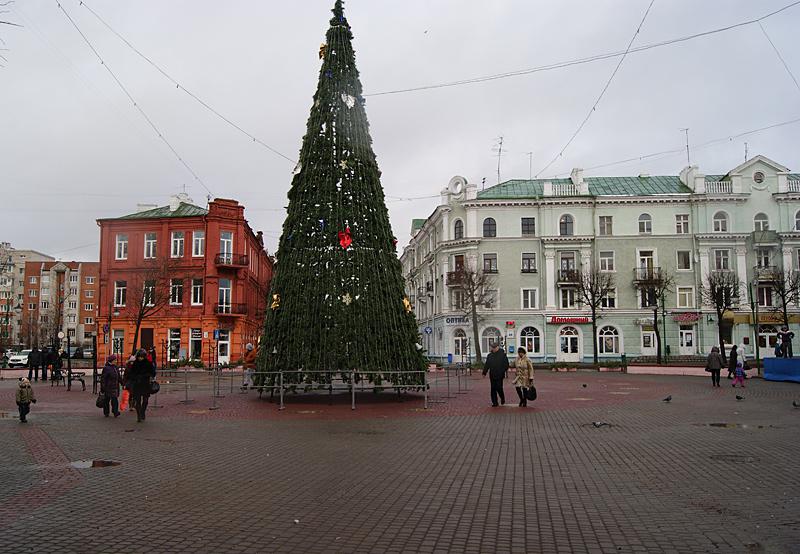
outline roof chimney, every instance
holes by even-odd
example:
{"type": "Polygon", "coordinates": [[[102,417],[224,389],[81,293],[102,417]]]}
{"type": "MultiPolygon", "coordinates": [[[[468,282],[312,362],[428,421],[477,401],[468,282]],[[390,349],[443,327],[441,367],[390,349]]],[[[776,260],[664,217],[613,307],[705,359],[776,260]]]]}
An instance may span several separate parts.
{"type": "Polygon", "coordinates": [[[573,184],[577,186],[582,185],[584,180],[583,175],[584,170],[581,168],[573,168],[570,175],[573,184]]]}

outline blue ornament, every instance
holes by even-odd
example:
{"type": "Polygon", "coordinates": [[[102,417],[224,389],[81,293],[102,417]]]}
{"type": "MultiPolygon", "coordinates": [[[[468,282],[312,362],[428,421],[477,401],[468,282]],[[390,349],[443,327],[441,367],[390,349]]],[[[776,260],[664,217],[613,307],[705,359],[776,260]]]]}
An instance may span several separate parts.
{"type": "Polygon", "coordinates": [[[324,75],[328,78],[332,78],[333,74],[331,70],[329,69],[325,71],[324,75]]]}

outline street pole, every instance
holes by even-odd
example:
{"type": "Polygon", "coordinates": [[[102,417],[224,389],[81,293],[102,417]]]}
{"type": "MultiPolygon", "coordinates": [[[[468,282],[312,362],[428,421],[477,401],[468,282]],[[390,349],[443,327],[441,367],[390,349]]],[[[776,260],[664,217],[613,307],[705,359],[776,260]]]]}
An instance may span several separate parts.
{"type": "Polygon", "coordinates": [[[666,362],[668,361],[667,354],[667,343],[666,320],[665,293],[662,290],[661,300],[662,310],[662,319],[663,345],[664,361],[666,362]]]}
{"type": "Polygon", "coordinates": [[[72,375],[71,360],[72,358],[70,350],[71,350],[71,336],[68,330],[67,335],[67,351],[66,349],[67,357],[67,371],[68,375],[67,382],[67,391],[71,391],[71,379],[72,375]]]}

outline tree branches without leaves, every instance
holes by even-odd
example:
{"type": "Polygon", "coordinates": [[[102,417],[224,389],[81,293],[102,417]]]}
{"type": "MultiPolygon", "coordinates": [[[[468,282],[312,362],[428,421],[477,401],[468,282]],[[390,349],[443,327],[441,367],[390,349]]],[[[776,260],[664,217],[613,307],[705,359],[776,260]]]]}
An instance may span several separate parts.
{"type": "Polygon", "coordinates": [[[601,272],[598,268],[594,268],[588,271],[582,271],[577,284],[577,288],[581,303],[588,307],[591,313],[592,327],[593,351],[593,360],[596,365],[598,362],[598,350],[597,323],[598,313],[604,306],[603,305],[609,295],[615,288],[615,281],[613,275],[609,273],[601,272]]]}
{"type": "Polygon", "coordinates": [[[723,322],[723,314],[737,306],[739,302],[739,293],[741,286],[741,281],[735,273],[731,271],[712,271],[705,276],[701,290],[701,297],[704,303],[713,307],[715,311],[718,330],[718,335],[720,350],[723,360],[726,360],[723,336],[724,323],[723,322]]]}
{"type": "Polygon", "coordinates": [[[455,307],[460,310],[471,322],[473,334],[473,342],[475,349],[476,359],[479,364],[483,362],[478,327],[480,316],[479,311],[487,307],[493,307],[496,301],[494,288],[494,280],[492,275],[470,267],[464,267],[448,274],[448,284],[453,285],[452,289],[460,293],[461,300],[455,307]]]}

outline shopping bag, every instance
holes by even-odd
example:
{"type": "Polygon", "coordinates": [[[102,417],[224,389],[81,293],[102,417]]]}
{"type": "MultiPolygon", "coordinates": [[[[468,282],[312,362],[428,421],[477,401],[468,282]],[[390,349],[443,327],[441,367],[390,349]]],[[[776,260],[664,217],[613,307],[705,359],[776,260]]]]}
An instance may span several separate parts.
{"type": "Polygon", "coordinates": [[[526,388],[524,393],[526,400],[533,401],[535,401],[537,397],[537,392],[535,386],[531,386],[526,388]]]}
{"type": "Polygon", "coordinates": [[[96,407],[99,408],[103,408],[104,406],[105,395],[101,393],[101,394],[97,396],[96,403],[96,407]]]}
{"type": "Polygon", "coordinates": [[[123,389],[120,402],[120,411],[125,411],[128,407],[130,394],[128,390],[127,389],[123,389]]]}

